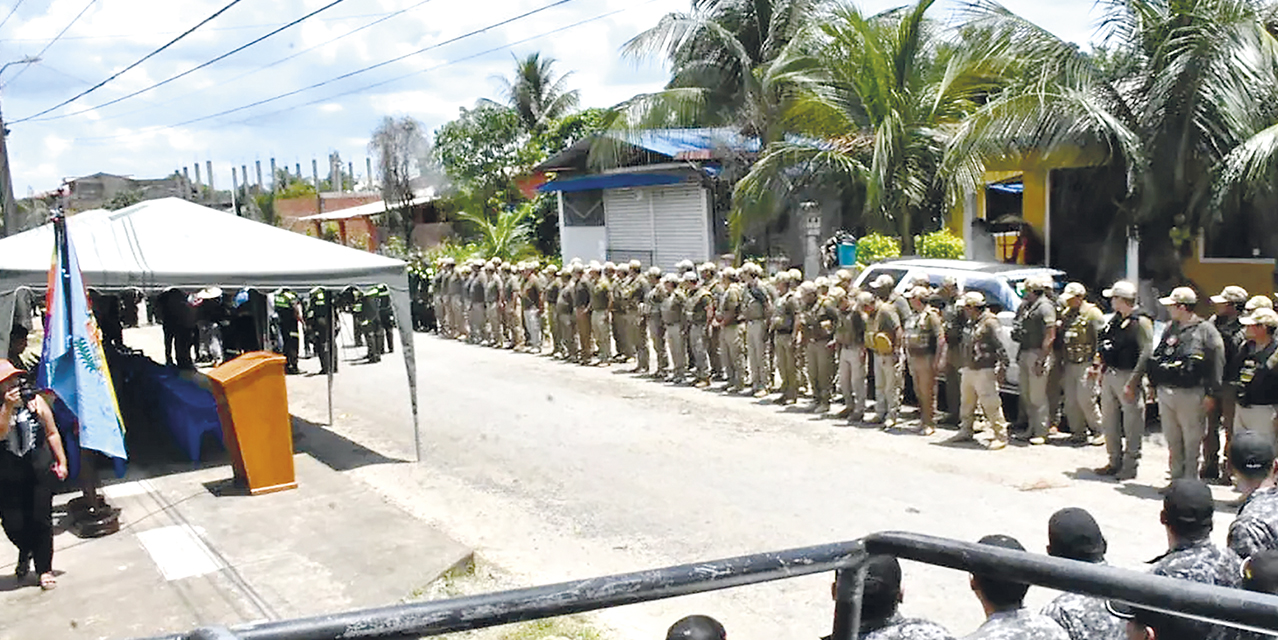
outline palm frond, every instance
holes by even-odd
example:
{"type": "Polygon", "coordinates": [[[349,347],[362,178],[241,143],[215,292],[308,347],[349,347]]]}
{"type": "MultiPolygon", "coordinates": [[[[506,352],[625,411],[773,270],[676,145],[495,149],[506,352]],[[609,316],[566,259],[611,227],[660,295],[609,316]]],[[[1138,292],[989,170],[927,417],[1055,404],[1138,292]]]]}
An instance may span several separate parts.
{"type": "Polygon", "coordinates": [[[738,181],[733,193],[733,209],[729,218],[729,230],[737,240],[750,230],[769,222],[782,212],[780,202],[806,186],[831,186],[862,183],[869,170],[859,158],[866,150],[868,146],[849,140],[830,143],[809,143],[781,142],[770,145],[744,178],[738,181]]]}

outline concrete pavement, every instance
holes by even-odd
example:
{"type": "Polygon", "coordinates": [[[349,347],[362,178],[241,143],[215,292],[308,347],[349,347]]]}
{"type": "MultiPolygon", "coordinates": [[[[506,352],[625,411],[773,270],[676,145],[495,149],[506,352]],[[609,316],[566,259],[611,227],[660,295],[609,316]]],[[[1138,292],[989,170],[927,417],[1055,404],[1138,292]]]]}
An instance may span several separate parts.
{"type": "MultiPolygon", "coordinates": [[[[1080,506],[1093,511],[1107,533],[1112,563],[1138,568],[1165,549],[1157,488],[1165,485],[1166,453],[1158,433],[1148,437],[1138,480],[1120,484],[1094,476],[1089,470],[1104,463],[1103,447],[1014,446],[1000,452],[943,444],[950,431],[927,437],[837,426],[837,422],[739,397],[656,383],[625,374],[621,368],[584,368],[529,355],[472,346],[419,334],[417,340],[425,458],[420,465],[368,465],[350,472],[410,512],[476,550],[478,554],[534,584],[847,539],[882,530],[910,530],[972,541],[994,531],[1015,535],[1031,550],[1045,549],[1047,516],[1061,507],[1080,506]]],[[[618,609],[597,616],[620,637],[652,638],[681,615],[704,612],[722,619],[734,637],[818,637],[830,631],[829,577],[820,576],[618,609]]],[[[336,432],[393,458],[412,457],[402,364],[386,357],[379,365],[356,365],[344,370],[335,389],[336,432]]],[[[906,567],[907,614],[935,617],[960,636],[977,627],[982,616],[963,573],[911,564],[906,567]]],[[[294,410],[318,420],[324,413],[322,377],[293,379],[294,410]]],[[[1237,498],[1228,488],[1214,487],[1220,505],[1216,537],[1219,541],[1232,514],[1224,502],[1237,498]]],[[[1034,588],[1029,601],[1040,606],[1053,594],[1034,588]]]]}
{"type": "MultiPolygon", "coordinates": [[[[127,638],[188,630],[200,626],[297,617],[397,603],[409,599],[448,570],[471,562],[471,549],[413,518],[346,472],[366,464],[403,465],[404,461],[384,457],[303,419],[293,419],[298,490],[251,497],[234,487],[226,453],[207,446],[204,463],[183,463],[165,434],[152,432],[145,425],[130,432],[132,464],[126,477],[103,488],[113,504],[121,509],[121,532],[104,538],[81,540],[60,529],[55,538],[55,568],[59,573],[59,587],[43,593],[31,578],[20,586],[12,575],[13,563],[0,564],[0,606],[10,613],[0,623],[0,640],[40,638],[127,638]]],[[[65,503],[79,492],[60,495],[55,502],[58,520],[65,512],[65,503]]]]}

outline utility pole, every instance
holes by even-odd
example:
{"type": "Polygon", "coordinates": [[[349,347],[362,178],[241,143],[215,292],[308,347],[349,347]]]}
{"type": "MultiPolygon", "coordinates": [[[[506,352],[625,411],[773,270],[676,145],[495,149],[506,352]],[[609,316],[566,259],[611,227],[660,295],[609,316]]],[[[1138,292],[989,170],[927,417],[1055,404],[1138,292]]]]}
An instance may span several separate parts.
{"type": "Polygon", "coordinates": [[[373,172],[371,157],[366,157],[366,183],[368,191],[374,191],[373,172]]]}
{"type": "MultiPolygon", "coordinates": [[[[12,181],[8,153],[7,135],[9,131],[0,115],[0,183],[0,197],[3,208],[3,227],[2,236],[9,236],[18,232],[18,214],[12,181]]],[[[0,75],[10,66],[17,64],[30,64],[38,62],[42,59],[38,57],[27,56],[20,60],[6,63],[0,67],[0,75]]]]}
{"type": "Polygon", "coordinates": [[[263,189],[262,164],[260,160],[256,160],[255,164],[257,183],[257,189],[260,194],[263,189]]]}
{"type": "Polygon", "coordinates": [[[279,187],[276,165],[276,160],[272,157],[270,160],[270,182],[273,193],[277,192],[279,187]]]}
{"type": "Polygon", "coordinates": [[[232,213],[239,216],[239,208],[237,204],[238,193],[238,182],[236,169],[233,165],[231,168],[232,180],[232,188],[231,192],[232,204],[232,213]]]}
{"type": "Polygon", "coordinates": [[[214,178],[213,166],[211,160],[206,160],[206,171],[208,179],[208,187],[211,197],[215,189],[214,178]]]}

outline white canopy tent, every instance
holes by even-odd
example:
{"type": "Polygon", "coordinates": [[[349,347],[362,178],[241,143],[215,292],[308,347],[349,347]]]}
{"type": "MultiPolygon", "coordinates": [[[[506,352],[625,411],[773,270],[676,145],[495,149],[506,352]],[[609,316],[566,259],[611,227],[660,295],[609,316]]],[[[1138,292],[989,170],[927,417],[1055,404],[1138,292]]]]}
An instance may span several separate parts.
{"type": "MultiPolygon", "coordinates": [[[[401,341],[409,385],[415,445],[420,460],[416,376],[406,263],[242,218],[176,198],[147,201],[115,211],[95,210],[68,217],[67,228],[88,286],[105,293],[138,289],[151,294],[178,287],[189,292],[215,285],[229,291],[247,287],[268,293],[284,286],[303,293],[313,287],[340,288],[352,285],[362,288],[384,283],[388,288],[401,341]]],[[[52,223],[0,240],[0,353],[6,352],[19,290],[45,290],[55,243],[52,223]]]]}

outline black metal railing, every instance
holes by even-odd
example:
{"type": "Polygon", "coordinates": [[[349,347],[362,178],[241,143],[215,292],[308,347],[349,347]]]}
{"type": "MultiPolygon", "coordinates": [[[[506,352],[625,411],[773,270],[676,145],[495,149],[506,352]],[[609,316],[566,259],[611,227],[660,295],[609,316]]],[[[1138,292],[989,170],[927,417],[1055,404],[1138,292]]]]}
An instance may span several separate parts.
{"type": "Polygon", "coordinates": [[[205,628],[154,640],[289,640],[386,639],[423,637],[579,613],[832,571],[836,572],[835,608],[832,640],[857,640],[863,563],[868,554],[883,554],[963,571],[989,573],[1043,587],[1120,600],[1159,611],[1267,633],[1278,633],[1278,597],[1235,589],[1205,585],[1140,572],[911,533],[886,532],[853,541],[786,550],[486,594],[288,620],[251,623],[232,627],[205,628]]]}

